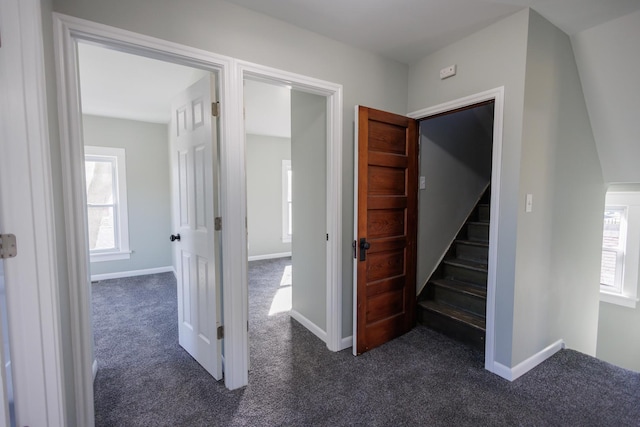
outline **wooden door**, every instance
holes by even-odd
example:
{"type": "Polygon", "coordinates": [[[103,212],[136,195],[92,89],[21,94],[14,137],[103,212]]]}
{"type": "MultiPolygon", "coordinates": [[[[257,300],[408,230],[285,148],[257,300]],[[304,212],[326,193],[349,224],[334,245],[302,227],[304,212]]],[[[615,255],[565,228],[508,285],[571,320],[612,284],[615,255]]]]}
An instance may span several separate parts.
{"type": "Polygon", "coordinates": [[[356,334],[354,354],[360,354],[384,343],[409,331],[415,325],[416,285],[416,242],[417,220],[418,143],[417,122],[410,118],[364,107],[357,107],[357,173],[356,252],[356,334]]]}
{"type": "Polygon", "coordinates": [[[171,146],[174,218],[174,259],[177,275],[179,344],[216,379],[222,379],[221,344],[217,336],[217,327],[220,322],[219,297],[220,293],[219,236],[215,229],[214,218],[218,208],[217,161],[216,120],[212,115],[212,102],[215,98],[215,81],[212,75],[203,78],[177,96],[172,104],[171,146]]]}

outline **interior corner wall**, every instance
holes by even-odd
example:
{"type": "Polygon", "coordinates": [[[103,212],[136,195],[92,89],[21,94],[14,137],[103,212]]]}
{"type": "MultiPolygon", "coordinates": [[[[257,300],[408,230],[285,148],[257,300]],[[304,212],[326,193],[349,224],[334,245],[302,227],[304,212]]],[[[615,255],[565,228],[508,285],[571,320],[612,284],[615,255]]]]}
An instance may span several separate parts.
{"type": "MultiPolygon", "coordinates": [[[[358,104],[402,114],[406,113],[408,91],[407,78],[408,66],[353,47],[250,10],[218,0],[193,0],[178,2],[147,0],[130,1],[126,0],[54,0],[54,11],[61,13],[120,28],[248,61],[337,83],[343,85],[343,185],[342,204],[343,248],[351,248],[353,221],[353,138],[354,106],[358,104]]],[[[352,328],[352,263],[350,250],[343,250],[342,275],[342,337],[350,337],[352,328]]],[[[510,68],[510,60],[504,63],[510,68]]]]}
{"type": "Polygon", "coordinates": [[[53,29],[51,14],[53,9],[52,0],[40,0],[41,7],[46,90],[51,168],[51,182],[53,198],[56,252],[55,259],[56,259],[60,308],[59,312],[60,320],[60,327],[61,353],[64,375],[63,381],[65,409],[70,425],[74,424],[76,410],[75,403],[74,373],[71,335],[70,296],[67,251],[67,234],[63,204],[62,163],[61,156],[58,111],[58,99],[57,95],[53,29]]]}
{"type": "Polygon", "coordinates": [[[293,227],[292,244],[292,310],[310,321],[322,331],[326,332],[327,292],[326,280],[327,254],[327,214],[327,162],[327,99],[323,96],[291,90],[291,155],[292,177],[292,223],[293,227]]]}
{"type": "Polygon", "coordinates": [[[129,229],[130,259],[124,260],[100,262],[91,262],[90,269],[92,275],[132,271],[168,267],[172,266],[171,244],[168,237],[172,234],[171,223],[170,177],[168,138],[167,124],[161,124],[87,115],[83,115],[84,144],[90,146],[125,148],[129,229]]]}
{"type": "Polygon", "coordinates": [[[604,185],[599,161],[569,37],[535,11],[530,11],[525,86],[523,131],[520,170],[520,200],[524,202],[526,194],[533,194],[533,212],[525,212],[523,203],[519,203],[518,219],[512,367],[562,338],[568,347],[591,355],[595,354],[598,316],[600,255],[602,240],[602,209],[604,202],[604,185]]]}
{"type": "Polygon", "coordinates": [[[417,293],[419,294],[476,205],[491,177],[494,105],[490,104],[422,121],[419,125],[420,133],[420,176],[425,177],[426,187],[419,191],[417,258],[417,293]]]}
{"type": "Polygon", "coordinates": [[[284,253],[291,252],[291,242],[283,242],[283,224],[282,220],[283,214],[283,189],[282,160],[291,160],[291,138],[246,134],[247,201],[248,243],[248,253],[249,257],[284,253]]]}
{"type": "Polygon", "coordinates": [[[408,111],[414,111],[499,87],[504,86],[504,111],[501,182],[491,184],[500,190],[498,242],[496,303],[495,320],[496,327],[495,340],[495,361],[511,367],[512,345],[513,300],[514,293],[517,211],[519,204],[519,170],[524,98],[524,84],[528,19],[528,10],[523,10],[445,48],[430,55],[411,66],[409,70],[409,94],[408,111]],[[457,75],[444,80],[439,80],[439,69],[452,64],[457,64],[457,75]]]}
{"type": "Polygon", "coordinates": [[[640,170],[636,161],[640,156],[640,145],[637,140],[640,133],[640,121],[637,116],[640,106],[640,84],[638,84],[638,70],[640,70],[640,56],[638,52],[638,40],[640,40],[640,10],[617,19],[612,20],[584,31],[572,36],[572,42],[596,143],[601,161],[605,183],[640,183],[640,170]]]}

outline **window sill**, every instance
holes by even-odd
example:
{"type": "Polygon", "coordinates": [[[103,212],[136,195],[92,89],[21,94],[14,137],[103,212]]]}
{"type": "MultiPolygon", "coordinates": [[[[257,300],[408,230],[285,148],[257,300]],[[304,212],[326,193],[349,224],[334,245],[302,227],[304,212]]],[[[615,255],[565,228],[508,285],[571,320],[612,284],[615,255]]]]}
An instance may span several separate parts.
{"type": "Polygon", "coordinates": [[[630,308],[636,308],[638,300],[637,298],[633,298],[625,295],[607,292],[600,290],[600,301],[603,302],[614,304],[630,308]]]}
{"type": "Polygon", "coordinates": [[[114,252],[102,253],[90,254],[90,263],[99,262],[114,261],[119,260],[123,260],[130,259],[130,254],[131,256],[132,251],[122,251],[118,252],[114,252]]]}

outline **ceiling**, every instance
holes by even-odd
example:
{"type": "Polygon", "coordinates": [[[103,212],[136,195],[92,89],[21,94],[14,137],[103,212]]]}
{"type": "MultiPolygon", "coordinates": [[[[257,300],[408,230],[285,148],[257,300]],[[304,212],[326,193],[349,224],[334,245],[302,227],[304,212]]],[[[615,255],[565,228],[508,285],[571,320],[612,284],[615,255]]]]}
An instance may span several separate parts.
{"type": "Polygon", "coordinates": [[[376,53],[387,58],[410,64],[507,16],[527,7],[531,7],[569,35],[640,9],[640,1],[636,0],[347,0],[226,0],[231,3],[245,7],[356,47],[376,53]]]}
{"type": "MultiPolygon", "coordinates": [[[[640,9],[640,0],[348,0],[226,0],[231,2],[394,60],[409,64],[529,5],[568,34],[573,34],[640,9]]],[[[170,101],[177,93],[205,75],[206,71],[109,50],[82,42],[79,46],[80,77],[83,113],[168,124],[170,117],[170,101]]],[[[288,137],[290,122],[287,88],[252,82],[245,87],[245,100],[247,111],[246,129],[249,133],[288,137]]]]}

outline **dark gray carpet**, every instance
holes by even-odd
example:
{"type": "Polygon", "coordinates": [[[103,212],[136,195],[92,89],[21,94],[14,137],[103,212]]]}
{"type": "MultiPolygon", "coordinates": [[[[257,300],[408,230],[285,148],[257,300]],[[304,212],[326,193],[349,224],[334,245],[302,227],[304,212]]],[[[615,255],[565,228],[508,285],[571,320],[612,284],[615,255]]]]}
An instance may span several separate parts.
{"type": "Polygon", "coordinates": [[[267,316],[284,268],[291,261],[284,260],[250,262],[250,333],[251,367],[248,387],[230,392],[210,377],[177,343],[177,315],[175,282],[171,273],[99,282],[93,285],[94,329],[99,370],[95,383],[96,426],[386,426],[416,425],[497,426],[627,426],[640,425],[640,375],[570,350],[563,350],[512,384],[484,370],[481,354],[423,327],[418,327],[404,336],[357,358],[352,356],[349,349],[338,353],[329,352],[323,343],[284,313],[267,316]]]}

